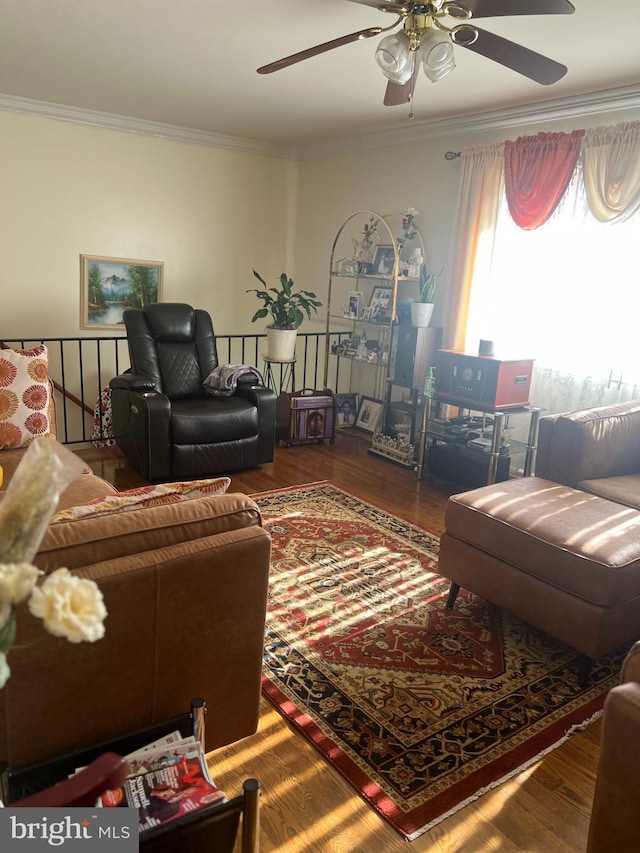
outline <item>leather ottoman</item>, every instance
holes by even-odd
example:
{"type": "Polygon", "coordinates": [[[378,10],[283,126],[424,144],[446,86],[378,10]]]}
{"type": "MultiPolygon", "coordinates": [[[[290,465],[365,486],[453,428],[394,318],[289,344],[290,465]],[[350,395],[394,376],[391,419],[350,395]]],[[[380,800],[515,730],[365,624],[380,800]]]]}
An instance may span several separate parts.
{"type": "Polygon", "coordinates": [[[445,531],[440,542],[439,573],[453,582],[446,608],[451,609],[461,586],[581,652],[578,680],[585,685],[593,660],[640,636],[640,511],[537,477],[528,477],[494,484],[450,497],[445,512],[445,531]]]}

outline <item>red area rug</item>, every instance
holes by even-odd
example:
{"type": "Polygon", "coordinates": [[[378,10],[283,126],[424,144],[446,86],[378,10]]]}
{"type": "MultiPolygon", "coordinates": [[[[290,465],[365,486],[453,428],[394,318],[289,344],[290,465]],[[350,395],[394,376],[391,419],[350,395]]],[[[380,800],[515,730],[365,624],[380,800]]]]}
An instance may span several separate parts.
{"type": "Polygon", "coordinates": [[[273,551],[263,685],[265,695],[383,817],[410,841],[472,800],[524,768],[599,714],[607,690],[615,684],[626,648],[596,663],[591,687],[583,691],[577,684],[577,654],[463,589],[452,612],[444,609],[449,582],[437,574],[438,538],[325,482],[255,495],[273,540],[273,551]]]}

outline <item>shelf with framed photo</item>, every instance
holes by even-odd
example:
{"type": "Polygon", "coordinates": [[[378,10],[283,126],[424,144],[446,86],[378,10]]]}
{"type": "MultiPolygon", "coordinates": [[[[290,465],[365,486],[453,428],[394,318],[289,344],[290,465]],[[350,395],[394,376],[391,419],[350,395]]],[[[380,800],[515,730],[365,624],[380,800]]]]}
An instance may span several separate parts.
{"type": "MultiPolygon", "coordinates": [[[[327,341],[325,357],[324,385],[330,387],[329,377],[336,377],[336,394],[358,395],[359,409],[365,400],[377,401],[380,408],[378,429],[385,430],[387,421],[385,414],[388,382],[392,372],[400,325],[406,321],[409,303],[419,297],[419,269],[415,264],[415,258],[425,259],[424,242],[415,221],[416,211],[411,208],[401,214],[383,214],[370,210],[359,210],[347,217],[336,233],[330,256],[330,276],[326,321],[327,341]]],[[[362,423],[355,425],[369,432],[362,423]]]]}

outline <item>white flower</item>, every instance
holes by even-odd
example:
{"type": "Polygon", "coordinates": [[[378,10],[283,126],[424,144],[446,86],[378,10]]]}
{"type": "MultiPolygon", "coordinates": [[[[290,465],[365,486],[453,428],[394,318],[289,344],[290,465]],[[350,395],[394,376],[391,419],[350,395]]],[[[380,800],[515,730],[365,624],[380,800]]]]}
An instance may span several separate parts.
{"type": "Polygon", "coordinates": [[[405,211],[405,216],[410,216],[415,217],[419,215],[420,211],[412,207],[408,207],[405,211]]]}
{"type": "Polygon", "coordinates": [[[4,652],[0,652],[0,689],[2,689],[6,683],[10,675],[10,669],[7,662],[6,655],[4,652]]]}
{"type": "Polygon", "coordinates": [[[29,603],[29,609],[33,615],[42,619],[46,630],[55,636],[65,637],[72,642],[88,641],[93,642],[105,636],[103,622],[107,615],[101,592],[94,581],[73,576],[67,568],[60,568],[47,577],[41,586],[34,588],[29,603]]]}
{"type": "Polygon", "coordinates": [[[42,572],[28,563],[7,563],[0,565],[0,601],[12,604],[17,604],[25,600],[29,597],[38,577],[42,572]]]}

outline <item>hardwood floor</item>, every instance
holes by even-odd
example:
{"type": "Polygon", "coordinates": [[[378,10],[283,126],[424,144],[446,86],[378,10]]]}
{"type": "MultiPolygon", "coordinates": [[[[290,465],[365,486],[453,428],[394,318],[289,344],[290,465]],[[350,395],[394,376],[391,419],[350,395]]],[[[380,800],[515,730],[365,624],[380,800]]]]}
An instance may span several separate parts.
{"type": "MultiPolygon", "coordinates": [[[[263,699],[259,733],[211,754],[214,778],[230,795],[239,790],[243,779],[254,776],[262,785],[261,853],[345,853],[350,850],[365,853],[487,853],[494,850],[503,853],[578,853],[585,850],[598,756],[600,722],[594,723],[512,779],[473,802],[406,846],[406,842],[352,790],[337,772],[263,699]]],[[[436,533],[443,531],[443,509],[452,487],[433,479],[417,480],[415,473],[366,454],[366,444],[352,433],[340,433],[334,445],[311,445],[277,449],[275,462],[258,469],[232,474],[231,490],[250,494],[325,479],[363,499],[436,533]]],[[[95,448],[77,451],[95,471],[121,490],[144,483],[116,450],[95,448]]]]}

